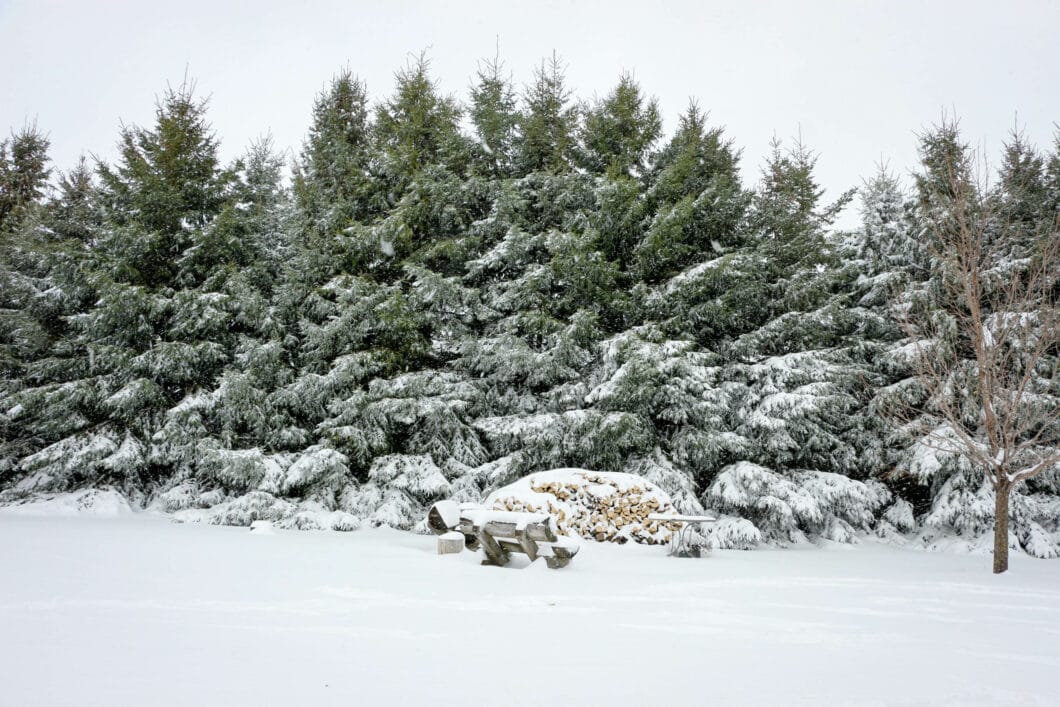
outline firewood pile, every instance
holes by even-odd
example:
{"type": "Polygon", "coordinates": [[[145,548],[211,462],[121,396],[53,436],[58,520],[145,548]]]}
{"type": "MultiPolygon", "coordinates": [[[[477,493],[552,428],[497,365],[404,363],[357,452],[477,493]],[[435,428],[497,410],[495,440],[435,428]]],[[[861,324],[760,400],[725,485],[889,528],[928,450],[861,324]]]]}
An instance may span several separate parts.
{"type": "Polygon", "coordinates": [[[486,507],[498,510],[550,513],[561,533],[604,542],[624,543],[630,540],[644,544],[666,544],[680,527],[678,523],[650,519],[649,514],[676,513],[675,508],[665,492],[641,477],[629,474],[612,472],[598,472],[576,469],[559,469],[532,474],[492,493],[486,500],[486,507]]]}

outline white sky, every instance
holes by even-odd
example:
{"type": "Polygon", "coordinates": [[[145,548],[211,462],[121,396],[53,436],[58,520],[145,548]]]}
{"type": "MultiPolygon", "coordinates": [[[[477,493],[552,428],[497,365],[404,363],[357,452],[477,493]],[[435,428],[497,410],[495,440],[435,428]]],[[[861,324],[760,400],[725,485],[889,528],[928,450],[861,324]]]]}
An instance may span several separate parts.
{"type": "Polygon", "coordinates": [[[298,149],[306,131],[313,97],[338,68],[348,64],[377,99],[391,91],[393,72],[413,53],[426,49],[444,90],[463,96],[480,58],[492,56],[499,36],[501,57],[521,85],[541,58],[556,50],[567,63],[569,83],[581,98],[605,93],[623,69],[633,70],[645,89],[659,98],[669,131],[692,95],[744,150],[743,175],[755,178],[771,137],[797,135],[820,154],[817,177],[833,196],[871,174],[882,159],[904,174],[916,164],[914,133],[937,120],[944,110],[959,114],[967,139],[995,156],[1004,136],[1018,121],[1040,148],[1049,148],[1060,109],[1060,1],[929,1],[727,2],[445,1],[310,2],[191,0],[164,3],[108,1],[0,0],[0,130],[34,119],[50,135],[55,166],[66,170],[83,151],[111,158],[120,122],[150,124],[155,97],[168,82],[179,83],[187,67],[201,94],[210,96],[210,115],[226,157],[236,156],[256,137],[270,131],[279,147],[298,149]]]}

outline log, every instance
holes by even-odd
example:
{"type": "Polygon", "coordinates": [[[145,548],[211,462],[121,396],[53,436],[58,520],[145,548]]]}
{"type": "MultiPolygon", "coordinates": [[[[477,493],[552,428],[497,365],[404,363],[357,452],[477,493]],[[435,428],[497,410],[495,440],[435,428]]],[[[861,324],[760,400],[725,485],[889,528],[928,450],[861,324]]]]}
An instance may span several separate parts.
{"type": "Polygon", "coordinates": [[[452,531],[443,534],[438,537],[437,543],[439,555],[460,553],[465,548],[465,538],[463,534],[457,531],[452,531]]]}

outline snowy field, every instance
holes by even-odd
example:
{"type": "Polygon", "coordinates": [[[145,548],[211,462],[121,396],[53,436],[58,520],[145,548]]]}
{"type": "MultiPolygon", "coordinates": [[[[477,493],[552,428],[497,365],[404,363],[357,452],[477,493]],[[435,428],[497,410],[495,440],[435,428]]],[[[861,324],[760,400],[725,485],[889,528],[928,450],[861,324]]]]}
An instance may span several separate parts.
{"type": "Polygon", "coordinates": [[[992,577],[987,556],[930,553],[873,545],[780,551],[721,552],[708,559],[671,559],[659,547],[587,545],[566,570],[481,568],[472,554],[437,557],[434,539],[385,529],[342,533],[282,531],[265,536],[240,528],[174,524],[166,518],[137,514],[97,517],[2,513],[0,517],[0,703],[7,705],[759,705],[1060,705],[1060,562],[1015,557],[1008,575],[992,577]]]}

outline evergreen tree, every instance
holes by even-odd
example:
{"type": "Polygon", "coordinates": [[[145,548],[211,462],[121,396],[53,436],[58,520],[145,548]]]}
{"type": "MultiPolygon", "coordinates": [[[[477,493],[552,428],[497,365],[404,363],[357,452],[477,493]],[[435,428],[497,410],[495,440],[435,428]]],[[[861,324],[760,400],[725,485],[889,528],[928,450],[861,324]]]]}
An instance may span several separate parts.
{"type": "Polygon", "coordinates": [[[773,266],[782,276],[802,266],[824,264],[827,258],[824,228],[831,225],[839,213],[853,197],[853,191],[845,193],[833,204],[822,207],[819,202],[824,193],[812,175],[817,158],[799,141],[791,150],[783,151],[779,140],[774,139],[771,153],[762,174],[761,187],[756,195],[753,219],[764,247],[769,249],[773,266]]]}
{"type": "Polygon", "coordinates": [[[50,140],[33,124],[29,124],[0,143],[0,235],[15,228],[25,209],[38,202],[42,197],[50,172],[47,153],[50,140]]]}
{"type": "Polygon", "coordinates": [[[364,220],[378,210],[370,172],[371,149],[366,86],[347,69],[338,73],[327,87],[315,100],[309,133],[294,173],[294,189],[309,238],[317,248],[327,251],[337,235],[352,224],[364,220]]]}
{"type": "Polygon", "coordinates": [[[205,102],[194,98],[194,85],[186,81],[180,87],[167,89],[156,106],[155,125],[151,130],[135,126],[123,126],[118,146],[120,158],[116,166],[101,164],[99,170],[108,220],[129,242],[113,243],[110,248],[121,271],[114,274],[116,279],[153,290],[179,285],[178,259],[195,234],[202,231],[220,211],[225,199],[225,188],[230,176],[219,167],[217,140],[205,119],[205,102]]]}
{"type": "Polygon", "coordinates": [[[655,215],[633,253],[634,267],[639,279],[652,283],[675,274],[682,265],[701,261],[709,255],[715,257],[733,251],[744,243],[742,223],[749,203],[749,196],[742,188],[738,174],[738,155],[723,137],[720,129],[707,129],[704,116],[693,102],[681,119],[676,133],[666,146],[654,156],[646,198],[655,215]]]}
{"type": "Polygon", "coordinates": [[[1008,240],[1017,251],[1024,250],[1041,234],[1042,229],[1050,227],[1049,216],[1048,192],[1044,160],[1019,131],[1013,131],[1004,145],[998,175],[999,179],[991,197],[990,207],[996,212],[997,220],[994,229],[1005,231],[995,234],[996,238],[1008,240]]]}
{"type": "Polygon", "coordinates": [[[153,128],[124,127],[119,145],[121,158],[115,167],[101,165],[103,219],[97,244],[91,252],[98,299],[92,311],[77,319],[78,339],[86,360],[82,377],[73,387],[80,395],[65,436],[22,462],[25,469],[70,483],[69,455],[81,450],[75,478],[95,478],[133,489],[158,480],[195,461],[196,453],[208,440],[174,439],[164,431],[166,411],[194,391],[210,387],[230,359],[235,331],[229,322],[235,299],[224,289],[229,278],[224,274],[253,261],[246,243],[231,239],[229,190],[232,174],[219,166],[216,140],[205,120],[205,103],[195,99],[189,83],[167,91],[158,104],[153,128]]]}
{"type": "Polygon", "coordinates": [[[714,180],[739,182],[739,151],[734,148],[731,140],[725,139],[723,130],[719,127],[708,128],[705,115],[693,100],[680,118],[676,132],[669,142],[653,156],[649,179],[652,186],[653,198],[663,203],[673,204],[688,196],[695,196],[707,189],[714,180]]]}
{"type": "Polygon", "coordinates": [[[1051,215],[1054,219],[1060,217],[1060,128],[1057,129],[1054,139],[1053,150],[1047,162],[1045,170],[1046,192],[1046,212],[1043,217],[1047,220],[1051,215]]]}
{"type": "Polygon", "coordinates": [[[572,165],[576,144],[579,116],[577,108],[572,101],[572,93],[566,84],[564,68],[558,56],[554,52],[550,59],[545,60],[535,69],[532,83],[526,89],[523,96],[524,107],[519,119],[519,130],[517,142],[517,162],[520,173],[525,174],[538,171],[559,174],[569,171],[572,165]]]}
{"type": "Polygon", "coordinates": [[[624,73],[609,94],[586,111],[581,136],[582,162],[587,170],[597,173],[605,173],[614,178],[625,176],[638,176],[643,174],[650,150],[661,135],[662,125],[657,102],[654,98],[646,98],[630,74],[624,73]]]}
{"type": "Polygon", "coordinates": [[[927,252],[918,238],[916,218],[897,178],[882,166],[871,180],[867,180],[860,190],[862,227],[846,245],[853,251],[852,255],[861,261],[864,272],[870,276],[884,275],[890,273],[919,271],[924,275],[927,265],[927,252]]]}
{"type": "Polygon", "coordinates": [[[469,113],[477,140],[474,156],[478,171],[484,175],[501,178],[511,176],[514,167],[516,135],[518,116],[515,92],[510,80],[503,73],[503,64],[495,58],[480,63],[476,76],[477,82],[471,87],[469,113]]]}
{"type": "Polygon", "coordinates": [[[1033,223],[1041,210],[1039,169],[1031,148],[1014,140],[1007,146],[998,190],[993,194],[984,192],[974,174],[974,156],[961,137],[958,125],[950,120],[924,134],[919,142],[923,169],[917,176],[919,210],[926,229],[933,264],[927,307],[909,309],[903,318],[914,348],[909,360],[925,390],[925,401],[910,432],[915,438],[904,470],[931,488],[931,506],[923,521],[927,528],[964,535],[985,544],[992,529],[996,573],[1007,569],[1007,548],[1019,546],[1039,556],[1055,556],[1059,550],[1049,536],[1056,517],[1051,494],[1054,483],[1049,460],[1055,451],[1049,444],[1060,432],[1054,423],[1060,402],[1052,344],[1056,339],[1056,222],[1033,223]]]}
{"type": "MultiPolygon", "coordinates": [[[[84,427],[93,412],[85,403],[92,398],[91,385],[81,382],[86,372],[85,350],[78,340],[78,321],[96,299],[89,263],[89,250],[98,238],[100,222],[96,187],[83,158],[75,169],[61,175],[54,195],[30,213],[2,249],[4,288],[3,331],[10,336],[3,347],[5,367],[4,384],[0,392],[0,407],[9,412],[4,422],[3,455],[12,465],[84,427]]],[[[23,490],[46,488],[52,479],[46,475],[26,479],[23,490]]]]}
{"type": "Polygon", "coordinates": [[[396,73],[396,87],[393,95],[377,109],[374,129],[384,161],[382,167],[383,171],[392,182],[402,186],[419,171],[429,165],[440,165],[457,174],[463,174],[467,159],[467,143],[459,128],[462,112],[457,102],[452,98],[439,93],[437,84],[429,74],[429,62],[424,54],[396,73]]]}

